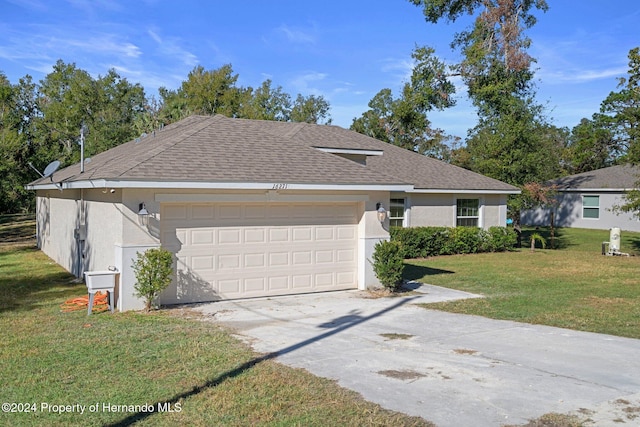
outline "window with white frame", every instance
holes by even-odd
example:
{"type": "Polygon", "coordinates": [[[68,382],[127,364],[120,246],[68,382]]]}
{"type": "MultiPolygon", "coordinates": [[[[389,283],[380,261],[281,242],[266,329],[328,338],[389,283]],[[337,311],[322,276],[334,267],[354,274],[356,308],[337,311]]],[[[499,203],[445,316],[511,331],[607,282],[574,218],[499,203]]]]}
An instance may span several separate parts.
{"type": "Polygon", "coordinates": [[[456,226],[468,226],[475,227],[479,226],[479,205],[480,207],[479,199],[457,199],[456,226]]]}
{"type": "Polygon", "coordinates": [[[599,219],[599,209],[600,211],[599,202],[599,195],[582,195],[583,207],[583,218],[588,219],[599,219]]]}
{"type": "Polygon", "coordinates": [[[390,227],[402,227],[404,223],[405,207],[405,199],[401,198],[391,198],[390,201],[389,213],[390,227]]]}

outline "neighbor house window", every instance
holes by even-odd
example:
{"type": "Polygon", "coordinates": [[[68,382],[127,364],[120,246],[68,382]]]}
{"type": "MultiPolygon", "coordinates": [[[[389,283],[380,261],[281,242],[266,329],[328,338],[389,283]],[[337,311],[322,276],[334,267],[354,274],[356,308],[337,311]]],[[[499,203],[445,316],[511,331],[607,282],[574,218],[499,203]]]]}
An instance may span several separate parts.
{"type": "Polygon", "coordinates": [[[389,218],[391,227],[402,227],[404,223],[405,205],[405,199],[396,199],[390,199],[389,218]]]}
{"type": "Polygon", "coordinates": [[[479,199],[457,199],[456,226],[473,226],[477,227],[479,224],[479,199]]]}
{"type": "Polygon", "coordinates": [[[599,195],[583,195],[583,218],[594,219],[599,219],[599,195]]]}

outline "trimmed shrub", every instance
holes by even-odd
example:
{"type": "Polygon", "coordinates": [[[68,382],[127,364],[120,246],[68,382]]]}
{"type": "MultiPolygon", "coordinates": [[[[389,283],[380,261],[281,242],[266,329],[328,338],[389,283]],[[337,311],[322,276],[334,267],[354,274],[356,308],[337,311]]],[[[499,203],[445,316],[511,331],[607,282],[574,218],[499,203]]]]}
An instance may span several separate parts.
{"type": "Polygon", "coordinates": [[[495,252],[499,252],[511,250],[515,246],[517,242],[517,236],[516,232],[512,229],[507,228],[503,227],[494,226],[489,228],[488,245],[487,251],[495,252]]]}
{"type": "Polygon", "coordinates": [[[442,248],[448,239],[449,229],[445,227],[414,227],[412,228],[392,228],[390,232],[391,240],[400,242],[403,250],[403,256],[406,258],[416,258],[433,256],[441,254],[442,248]]]}
{"type": "Polygon", "coordinates": [[[137,281],[134,287],[137,296],[145,300],[145,311],[150,311],[153,302],[162,291],[171,283],[173,271],[172,267],[173,259],[172,253],[163,248],[153,248],[148,250],[143,253],[138,253],[137,258],[133,263],[133,268],[137,281]]]}
{"type": "Polygon", "coordinates": [[[441,255],[464,254],[483,252],[494,252],[510,250],[516,244],[516,233],[511,229],[504,227],[491,227],[488,231],[475,227],[415,227],[411,228],[392,228],[390,232],[391,240],[400,242],[403,258],[417,258],[441,255]]]}
{"type": "Polygon", "coordinates": [[[401,286],[404,267],[404,262],[403,249],[401,243],[396,241],[379,241],[374,248],[373,259],[372,263],[375,275],[383,286],[388,289],[395,291],[401,286]]]}
{"type": "Polygon", "coordinates": [[[479,252],[480,244],[482,240],[481,235],[483,230],[476,227],[457,227],[455,228],[451,228],[449,232],[449,238],[445,245],[442,254],[466,254],[479,252]]]}

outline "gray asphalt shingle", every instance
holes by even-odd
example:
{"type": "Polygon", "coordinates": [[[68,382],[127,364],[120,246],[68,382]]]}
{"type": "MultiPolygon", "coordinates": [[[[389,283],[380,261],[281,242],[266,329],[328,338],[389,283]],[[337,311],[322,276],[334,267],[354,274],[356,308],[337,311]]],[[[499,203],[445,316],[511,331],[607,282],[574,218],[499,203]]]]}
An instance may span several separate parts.
{"type": "MultiPolygon", "coordinates": [[[[77,164],[55,172],[55,182],[70,182],[94,179],[195,182],[267,182],[313,184],[411,184],[420,189],[434,189],[516,191],[515,187],[461,168],[450,165],[337,126],[227,118],[223,116],[198,116],[194,115],[158,130],[144,137],[123,144],[93,157],[90,163],[85,165],[85,173],[81,174],[77,164]],[[370,156],[365,165],[316,149],[316,147],[343,149],[384,151],[382,156],[370,156]]],[[[49,180],[38,180],[33,184],[44,183],[49,180]]]]}
{"type": "Polygon", "coordinates": [[[557,179],[550,181],[551,184],[555,185],[560,189],[575,189],[579,190],[598,189],[631,189],[636,187],[636,183],[640,177],[640,168],[629,165],[619,165],[573,175],[557,179]]]}

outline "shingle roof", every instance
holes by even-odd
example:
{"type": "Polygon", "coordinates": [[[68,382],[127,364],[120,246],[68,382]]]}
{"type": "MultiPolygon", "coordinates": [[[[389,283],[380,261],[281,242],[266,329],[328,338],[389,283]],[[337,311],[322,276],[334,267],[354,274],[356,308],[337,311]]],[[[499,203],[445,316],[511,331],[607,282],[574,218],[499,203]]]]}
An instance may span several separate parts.
{"type": "MultiPolygon", "coordinates": [[[[340,127],[315,124],[236,119],[217,116],[191,116],[148,135],[126,143],[92,157],[91,162],[85,165],[85,173],[80,174],[79,164],[71,166],[54,173],[55,182],[69,182],[100,179],[142,181],[225,182],[267,182],[313,184],[412,184],[419,189],[432,189],[518,191],[515,187],[461,168],[447,164],[340,127]],[[382,156],[370,156],[365,165],[316,149],[316,147],[342,149],[383,151],[382,156]]],[[[32,185],[48,183],[47,179],[35,181],[32,185]]]]}
{"type": "Polygon", "coordinates": [[[573,189],[579,190],[600,189],[610,189],[614,190],[625,189],[631,189],[636,187],[636,183],[640,178],[640,167],[636,167],[629,165],[619,165],[573,175],[557,179],[550,181],[551,184],[556,185],[558,189],[564,190],[573,189]]]}

